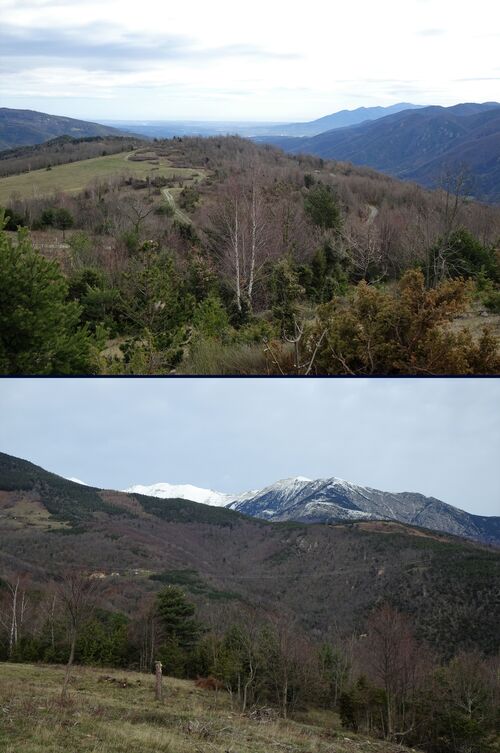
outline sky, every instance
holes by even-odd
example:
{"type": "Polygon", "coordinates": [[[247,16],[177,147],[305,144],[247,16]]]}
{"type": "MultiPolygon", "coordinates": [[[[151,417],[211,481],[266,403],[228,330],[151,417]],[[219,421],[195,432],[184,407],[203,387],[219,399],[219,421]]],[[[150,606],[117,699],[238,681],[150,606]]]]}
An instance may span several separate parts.
{"type": "Polygon", "coordinates": [[[312,479],[336,477],[385,491],[410,491],[432,496],[476,514],[500,515],[500,380],[454,379],[433,380],[411,379],[268,379],[33,379],[0,379],[0,451],[21,457],[65,477],[75,477],[100,488],[124,489],[136,484],[183,483],[233,493],[262,488],[278,480],[301,475],[312,479]]]}
{"type": "Polygon", "coordinates": [[[0,31],[0,106],[33,109],[85,119],[162,120],[166,119],[287,121],[312,119],[346,108],[400,103],[452,105],[464,101],[500,100],[500,5],[497,0],[475,0],[474,4],[449,0],[308,0],[254,0],[250,3],[239,0],[191,0],[186,3],[156,0],[1,0],[2,20],[0,31]]]}

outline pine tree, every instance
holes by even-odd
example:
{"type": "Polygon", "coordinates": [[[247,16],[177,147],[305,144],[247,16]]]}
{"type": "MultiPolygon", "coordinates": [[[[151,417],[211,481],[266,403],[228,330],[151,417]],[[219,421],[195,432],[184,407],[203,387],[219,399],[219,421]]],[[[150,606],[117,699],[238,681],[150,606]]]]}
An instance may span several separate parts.
{"type": "Polygon", "coordinates": [[[328,230],[339,231],[342,225],[342,220],[341,213],[336,198],[329,186],[319,185],[310,191],[307,195],[304,202],[304,208],[306,213],[313,224],[324,231],[328,230]]]}
{"type": "Polygon", "coordinates": [[[298,311],[298,302],[305,291],[300,284],[298,276],[291,261],[287,259],[283,259],[276,264],[273,270],[271,281],[271,286],[273,310],[273,314],[275,318],[279,323],[282,336],[291,335],[295,334],[296,318],[298,311]]]}
{"type": "Polygon", "coordinates": [[[220,338],[229,328],[229,317],[220,299],[212,292],[209,296],[199,303],[195,311],[193,322],[196,329],[203,336],[209,338],[220,338]]]}
{"type": "Polygon", "coordinates": [[[54,226],[59,229],[63,230],[63,240],[65,240],[65,231],[73,226],[74,222],[74,219],[72,215],[67,209],[63,208],[59,208],[54,211],[54,226]]]}
{"type": "MultiPolygon", "coordinates": [[[[68,286],[56,263],[48,261],[34,249],[25,230],[19,230],[16,242],[11,240],[5,231],[0,230],[0,374],[34,374],[38,375],[88,373],[93,371],[93,350],[96,344],[85,326],[80,323],[81,308],[76,302],[67,300],[68,286]]],[[[4,220],[0,216],[0,228],[4,220]]]]}
{"type": "Polygon", "coordinates": [[[201,626],[193,617],[195,610],[194,605],[188,601],[183,590],[175,586],[168,586],[159,593],[157,603],[157,610],[163,630],[164,635],[166,639],[175,641],[181,649],[189,649],[196,643],[201,631],[201,626]]]}

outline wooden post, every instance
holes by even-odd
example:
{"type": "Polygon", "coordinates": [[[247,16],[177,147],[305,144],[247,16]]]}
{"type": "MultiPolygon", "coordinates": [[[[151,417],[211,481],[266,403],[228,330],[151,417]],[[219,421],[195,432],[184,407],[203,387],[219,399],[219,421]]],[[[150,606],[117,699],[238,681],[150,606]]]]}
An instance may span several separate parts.
{"type": "Polygon", "coordinates": [[[161,701],[162,699],[162,663],[158,661],[155,664],[156,683],[155,694],[156,700],[161,701]]]}

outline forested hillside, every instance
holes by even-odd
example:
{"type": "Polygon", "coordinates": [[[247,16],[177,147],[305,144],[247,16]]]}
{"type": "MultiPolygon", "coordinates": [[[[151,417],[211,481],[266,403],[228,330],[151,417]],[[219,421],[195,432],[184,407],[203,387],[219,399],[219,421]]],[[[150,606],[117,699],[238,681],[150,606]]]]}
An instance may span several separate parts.
{"type": "Polygon", "coordinates": [[[57,142],[0,162],[6,167],[0,186],[7,222],[0,253],[6,295],[0,344],[0,368],[3,373],[206,374],[485,374],[498,372],[500,210],[468,200],[460,176],[450,177],[446,189],[431,192],[352,165],[309,157],[296,157],[234,137],[205,139],[186,138],[143,145],[102,141],[102,156],[96,156],[98,141],[57,142]],[[29,317],[21,314],[26,295],[34,302],[29,317]],[[17,226],[27,226],[31,232],[16,239],[17,226]],[[58,296],[43,294],[49,279],[58,296]],[[40,168],[26,173],[32,158],[40,168]]]}
{"type": "Polygon", "coordinates": [[[96,123],[29,110],[11,109],[13,108],[0,108],[0,149],[4,150],[42,143],[61,136],[67,136],[77,138],[90,137],[122,136],[126,133],[118,129],[96,123]]]}
{"type": "Polygon", "coordinates": [[[69,136],[59,136],[42,144],[25,146],[0,152],[0,177],[20,174],[53,167],[60,164],[65,164],[109,155],[122,152],[129,152],[142,145],[142,139],[126,139],[121,136],[116,136],[105,138],[101,136],[77,138],[69,136]]]}
{"type": "Polygon", "coordinates": [[[400,178],[413,180],[427,187],[441,187],[449,172],[463,170],[467,186],[467,194],[483,201],[500,202],[499,176],[500,132],[500,104],[495,101],[481,104],[463,104],[450,107],[428,107],[405,111],[353,127],[336,130],[324,130],[311,138],[271,139],[270,141],[293,153],[313,154],[324,158],[350,161],[357,165],[365,165],[400,178]]]}

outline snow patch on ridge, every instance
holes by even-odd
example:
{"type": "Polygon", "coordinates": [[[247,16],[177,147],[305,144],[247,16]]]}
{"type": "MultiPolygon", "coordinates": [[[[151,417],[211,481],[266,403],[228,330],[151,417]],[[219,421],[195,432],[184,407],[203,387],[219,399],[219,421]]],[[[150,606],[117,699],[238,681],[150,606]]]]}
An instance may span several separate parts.
{"type": "Polygon", "coordinates": [[[66,480],[68,480],[74,483],[85,486],[89,486],[90,485],[75,477],[67,477],[66,480]]]}
{"type": "Polygon", "coordinates": [[[149,486],[141,485],[135,485],[123,491],[130,494],[135,493],[165,499],[173,499],[178,498],[218,507],[224,507],[234,500],[234,496],[207,489],[202,488],[187,484],[185,485],[174,485],[166,483],[158,483],[149,486]]]}

